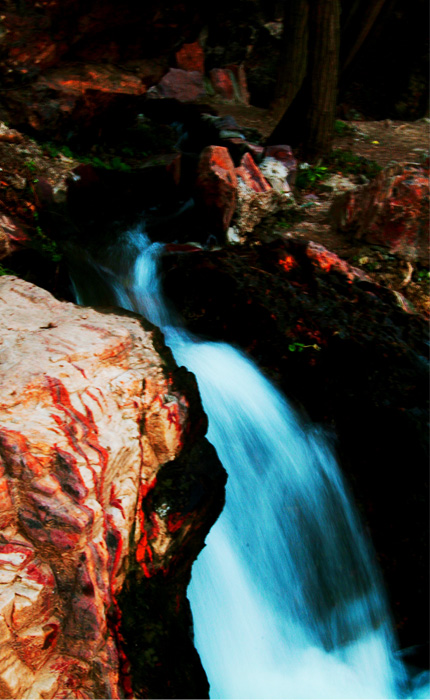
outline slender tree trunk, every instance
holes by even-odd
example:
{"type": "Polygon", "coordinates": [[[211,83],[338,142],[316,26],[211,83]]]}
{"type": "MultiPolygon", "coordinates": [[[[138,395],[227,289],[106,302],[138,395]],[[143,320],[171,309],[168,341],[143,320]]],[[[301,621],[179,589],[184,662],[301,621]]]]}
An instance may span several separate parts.
{"type": "MultiPolygon", "coordinates": [[[[298,14],[300,7],[307,18],[307,28],[304,32],[301,23],[297,20],[293,27],[298,34],[291,36],[289,40],[293,43],[297,42],[297,49],[289,48],[289,57],[299,54],[299,49],[304,51],[303,38],[307,34],[306,61],[298,64],[302,67],[306,65],[306,74],[303,79],[303,70],[299,72],[300,82],[292,78],[284,79],[286,87],[289,91],[286,100],[289,104],[283,116],[269,138],[268,143],[288,143],[294,147],[301,146],[302,156],[309,160],[315,160],[330,150],[333,136],[336,104],[339,62],[340,12],[340,0],[293,0],[294,9],[298,14]]],[[[290,70],[284,57],[282,64],[286,71],[290,70]]],[[[285,26],[284,31],[290,32],[285,26]]]]}
{"type": "Polygon", "coordinates": [[[329,150],[333,139],[337,92],[339,66],[340,4],[339,0],[311,0],[312,9],[309,24],[309,58],[310,102],[306,116],[307,130],[306,141],[304,145],[304,153],[308,159],[314,160],[329,150]]]}
{"type": "Polygon", "coordinates": [[[284,14],[283,19],[284,27],[282,39],[281,57],[278,69],[277,82],[275,90],[275,98],[271,106],[271,110],[274,116],[280,119],[293,101],[306,75],[308,47],[308,32],[309,0],[291,0],[284,2],[284,14]]]}

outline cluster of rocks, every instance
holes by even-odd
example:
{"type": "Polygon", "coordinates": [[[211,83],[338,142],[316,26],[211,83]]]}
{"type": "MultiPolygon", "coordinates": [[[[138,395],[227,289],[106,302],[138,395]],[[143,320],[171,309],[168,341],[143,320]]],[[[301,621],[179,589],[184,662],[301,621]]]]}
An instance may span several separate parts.
{"type": "MultiPolygon", "coordinates": [[[[92,139],[139,118],[149,126],[167,124],[175,139],[156,157],[141,158],[127,171],[78,163],[75,157],[59,159],[57,167],[21,132],[1,125],[0,258],[4,271],[36,269],[34,280],[70,299],[66,264],[77,264],[83,246],[95,253],[120,231],[145,217],[149,237],[167,242],[163,263],[165,289],[193,332],[241,346],[312,419],[334,429],[342,465],[348,474],[387,581],[397,628],[403,647],[420,643],[426,637],[427,569],[425,562],[427,519],[427,325],[398,294],[376,284],[325,247],[287,235],[263,239],[261,225],[276,213],[294,210],[297,163],[288,145],[271,146],[216,105],[245,106],[249,103],[249,75],[254,47],[231,47],[222,65],[213,64],[217,47],[205,44],[201,3],[162,8],[151,0],[137,18],[131,3],[94,3],[88,13],[71,0],[9,4],[2,18],[4,46],[0,66],[7,94],[0,112],[15,125],[42,138],[92,139]],[[65,257],[47,270],[39,253],[56,240],[65,257]],[[251,56],[244,69],[243,51],[251,56]]],[[[191,621],[186,595],[191,566],[223,504],[224,471],[204,437],[206,424],[193,377],[176,367],[156,328],[126,313],[78,309],[17,278],[0,276],[0,312],[2,317],[0,419],[0,689],[1,697],[207,697],[207,682],[191,640],[191,621]]],[[[382,246],[410,262],[427,260],[428,168],[408,165],[388,168],[367,185],[340,183],[344,192],[334,199],[329,216],[333,232],[382,246]]],[[[283,25],[267,23],[267,33],[278,43],[283,25]]]]}
{"type": "Polygon", "coordinates": [[[94,135],[114,118],[118,126],[126,123],[128,115],[137,113],[143,97],[174,99],[188,103],[214,98],[245,104],[249,104],[249,94],[243,62],[226,61],[224,65],[207,66],[207,15],[192,3],[184,6],[161,9],[154,1],[138,12],[132,3],[125,3],[121,11],[111,2],[88,7],[87,11],[71,2],[61,3],[56,0],[25,8],[9,3],[2,17],[2,34],[3,54],[0,63],[0,71],[9,94],[2,108],[6,117],[16,125],[45,135],[61,137],[67,131],[82,135],[90,129],[94,135]]]}

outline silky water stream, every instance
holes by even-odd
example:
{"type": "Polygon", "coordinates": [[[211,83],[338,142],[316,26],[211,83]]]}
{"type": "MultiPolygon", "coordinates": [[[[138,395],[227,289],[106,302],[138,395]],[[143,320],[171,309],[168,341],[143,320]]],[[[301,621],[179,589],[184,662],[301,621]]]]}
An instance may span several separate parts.
{"type": "Polygon", "coordinates": [[[139,313],[161,328],[177,362],[195,373],[209,422],[208,439],[213,443],[228,474],[226,506],[206,539],[206,546],[195,563],[188,594],[193,614],[196,646],[209,679],[212,698],[312,698],[379,698],[430,697],[422,677],[412,691],[407,674],[396,648],[384,592],[367,540],[363,533],[327,440],[317,429],[304,426],[284,398],[245,355],[225,343],[205,342],[188,334],[162,298],[157,263],[164,245],[150,242],[141,231],[129,232],[104,258],[103,264],[91,263],[92,273],[73,272],[77,302],[90,305],[109,302],[139,313]]]}

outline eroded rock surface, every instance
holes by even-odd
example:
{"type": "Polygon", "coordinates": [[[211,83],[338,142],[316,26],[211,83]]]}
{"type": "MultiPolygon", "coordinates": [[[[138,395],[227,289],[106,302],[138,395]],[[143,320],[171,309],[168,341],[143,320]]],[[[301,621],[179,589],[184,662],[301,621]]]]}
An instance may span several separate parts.
{"type": "Polygon", "coordinates": [[[208,686],[196,655],[185,658],[180,670],[171,673],[150,646],[151,614],[168,632],[173,623],[166,612],[170,604],[175,614],[172,643],[178,643],[181,658],[192,645],[188,635],[189,613],[185,595],[190,566],[223,499],[223,478],[214,451],[203,438],[206,423],[192,375],[177,369],[156,328],[130,315],[117,316],[57,301],[49,293],[14,277],[0,278],[0,313],[3,325],[0,346],[0,697],[27,698],[108,698],[153,696],[149,680],[170,684],[171,697],[204,697],[208,686]],[[138,609],[119,610],[118,595],[126,582],[128,593],[147,605],[145,624],[133,631],[128,618],[140,619],[138,609]],[[144,667],[135,674],[125,652],[127,646],[137,648],[144,667]],[[160,599],[144,585],[159,573],[163,581],[163,595],[160,599]],[[162,466],[170,475],[167,485],[165,476],[156,484],[162,466]]]}
{"type": "Polygon", "coordinates": [[[429,189],[428,170],[416,165],[396,164],[379,173],[372,182],[341,195],[333,202],[330,213],[334,229],[368,242],[386,247],[392,252],[407,260],[427,262],[428,258],[429,189]]]}

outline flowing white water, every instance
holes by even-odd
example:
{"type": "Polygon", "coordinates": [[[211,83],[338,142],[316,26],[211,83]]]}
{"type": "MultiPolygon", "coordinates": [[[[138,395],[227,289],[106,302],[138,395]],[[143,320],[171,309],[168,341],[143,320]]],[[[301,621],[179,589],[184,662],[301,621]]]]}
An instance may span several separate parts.
{"type": "MultiPolygon", "coordinates": [[[[196,646],[209,679],[212,698],[405,698],[406,672],[396,652],[384,593],[372,557],[327,441],[314,429],[306,429],[283,397],[243,354],[223,343],[203,342],[188,334],[164,303],[158,280],[157,261],[163,245],[150,243],[142,233],[129,233],[120,258],[116,250],[104,268],[97,267],[103,295],[109,289],[118,305],[139,312],[162,329],[177,361],[195,373],[209,422],[208,439],[213,443],[228,474],[226,507],[206,539],[207,545],[195,563],[189,593],[194,621],[196,646]]],[[[82,291],[86,285],[78,281],[80,302],[95,303],[93,278],[91,295],[82,291]]],[[[426,688],[421,690],[414,697],[428,697],[426,688]]]]}

